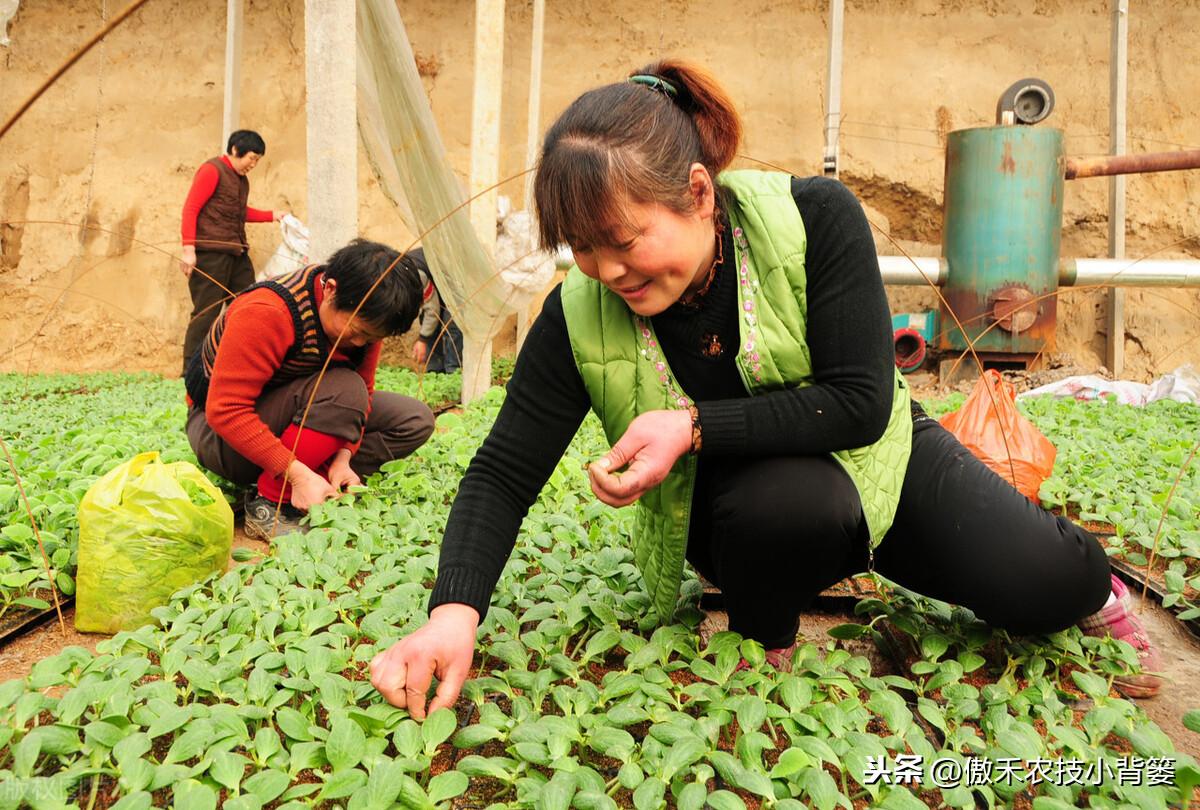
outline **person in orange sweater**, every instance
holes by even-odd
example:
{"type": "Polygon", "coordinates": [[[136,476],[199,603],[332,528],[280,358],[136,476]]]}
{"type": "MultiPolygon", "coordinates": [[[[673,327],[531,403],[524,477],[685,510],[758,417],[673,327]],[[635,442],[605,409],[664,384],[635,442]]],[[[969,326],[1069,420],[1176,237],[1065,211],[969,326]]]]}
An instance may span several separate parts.
{"type": "Polygon", "coordinates": [[[265,539],[302,528],[299,521],[313,504],[336,497],[393,459],[405,457],[422,445],[433,432],[434,416],[424,402],[398,394],[374,390],[383,337],[404,332],[412,325],[423,297],[417,262],[384,245],[359,239],[338,250],[324,265],[312,265],[289,275],[256,284],[236,297],[226,311],[217,318],[188,365],[185,376],[189,405],[186,435],[202,466],[236,483],[257,487],[246,495],[245,533],[265,539]]]}
{"type": "Polygon", "coordinates": [[[229,136],[226,154],[206,161],[197,170],[183,208],[181,231],[182,248],[180,266],[187,279],[193,306],[185,336],[183,351],[184,369],[217,316],[222,302],[254,283],[254,269],[249,256],[245,227],[246,222],[271,222],[282,218],[288,212],[256,209],[248,205],[249,183],[247,176],[265,152],[265,144],[259,133],[249,130],[237,130],[229,136]]]}

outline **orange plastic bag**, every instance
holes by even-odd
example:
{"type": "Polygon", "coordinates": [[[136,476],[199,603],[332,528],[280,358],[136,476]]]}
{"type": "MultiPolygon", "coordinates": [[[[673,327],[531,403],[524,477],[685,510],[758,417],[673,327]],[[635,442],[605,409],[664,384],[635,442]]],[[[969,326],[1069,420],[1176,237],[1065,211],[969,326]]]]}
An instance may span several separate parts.
{"type": "Polygon", "coordinates": [[[1042,433],[1017,410],[1013,391],[996,370],[986,370],[961,408],[942,417],[940,422],[969,450],[989,467],[1036,504],[1039,500],[1038,492],[1042,483],[1052,472],[1056,456],[1056,448],[1042,433]]]}

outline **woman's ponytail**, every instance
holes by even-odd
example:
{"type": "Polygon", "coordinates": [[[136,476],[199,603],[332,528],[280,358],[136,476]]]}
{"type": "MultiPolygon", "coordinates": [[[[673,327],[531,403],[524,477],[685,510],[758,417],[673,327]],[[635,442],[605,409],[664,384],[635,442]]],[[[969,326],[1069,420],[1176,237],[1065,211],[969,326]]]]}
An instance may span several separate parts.
{"type": "Polygon", "coordinates": [[[712,74],[696,65],[677,59],[666,59],[649,65],[630,75],[647,75],[660,77],[670,83],[677,91],[673,99],[678,106],[693,119],[700,137],[705,158],[704,162],[715,175],[729,166],[735,157],[742,135],[742,123],[731,99],[712,74]]]}
{"type": "Polygon", "coordinates": [[[628,221],[628,203],[657,202],[681,214],[691,211],[695,203],[690,184],[690,166],[699,161],[714,178],[730,165],[737,152],[742,132],[741,121],[729,96],[708,71],[680,60],[666,59],[638,71],[627,80],[588,91],[575,100],[547,131],[534,182],[534,196],[543,246],[609,244],[628,221]]]}

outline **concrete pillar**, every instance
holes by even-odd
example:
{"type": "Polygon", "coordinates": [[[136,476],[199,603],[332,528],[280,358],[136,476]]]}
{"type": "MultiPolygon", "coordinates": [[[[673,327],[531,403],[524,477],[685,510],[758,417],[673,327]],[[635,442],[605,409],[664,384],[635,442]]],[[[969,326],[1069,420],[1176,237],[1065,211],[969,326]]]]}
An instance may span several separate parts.
{"type": "MultiPolygon", "coordinates": [[[[472,122],[470,192],[473,200],[470,206],[471,221],[485,252],[495,262],[497,191],[493,188],[499,179],[500,114],[503,70],[504,0],[476,0],[474,59],[474,89],[472,122]]],[[[483,394],[490,385],[491,338],[465,334],[462,402],[467,403],[483,394]]]]}
{"type": "Polygon", "coordinates": [[[243,14],[244,0],[227,0],[227,18],[224,85],[223,126],[219,152],[224,153],[229,136],[234,130],[239,129],[240,109],[243,14]]]}
{"type": "Polygon", "coordinates": [[[310,230],[310,260],[322,261],[357,235],[357,209],[356,36],[356,0],[305,0],[306,85],[308,222],[310,230]]]}
{"type": "MultiPolygon", "coordinates": [[[[540,105],[544,36],[545,0],[534,0],[531,40],[529,87],[527,123],[527,142],[525,168],[531,170],[537,159],[540,142],[540,105]]],[[[524,205],[527,210],[532,210],[532,196],[533,172],[525,176],[524,191],[524,205]]]]}
{"type": "MultiPolygon", "coordinates": [[[[527,123],[527,143],[525,169],[532,169],[536,162],[540,143],[540,102],[542,73],[545,9],[545,0],[534,0],[531,39],[529,93],[527,123]]],[[[517,312],[516,351],[520,352],[530,326],[530,307],[525,307],[517,312]]],[[[524,193],[524,205],[526,210],[533,211],[532,189],[534,176],[531,172],[525,176],[524,193]]]]}

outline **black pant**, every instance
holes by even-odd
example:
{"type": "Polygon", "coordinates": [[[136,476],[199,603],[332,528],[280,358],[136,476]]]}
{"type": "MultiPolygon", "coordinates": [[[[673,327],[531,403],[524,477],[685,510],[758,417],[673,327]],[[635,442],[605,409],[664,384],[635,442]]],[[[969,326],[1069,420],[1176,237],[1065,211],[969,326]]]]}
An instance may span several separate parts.
{"type": "Polygon", "coordinates": [[[188,284],[193,306],[186,332],[183,350],[183,368],[186,373],[187,362],[206,337],[213,322],[221,311],[222,305],[254,282],[254,268],[247,252],[240,255],[204,250],[196,250],[197,264],[188,278],[188,284]]]}
{"type": "MultiPolygon", "coordinates": [[[[966,607],[992,626],[1021,634],[1060,631],[1101,608],[1110,592],[1110,567],[1101,545],[1084,529],[1033,504],[966,450],[951,434],[927,416],[914,423],[913,447],[894,523],[875,552],[875,570],[884,577],[921,594],[966,607]]],[[[722,590],[732,629],[773,649],[794,642],[800,614],[822,590],[868,567],[867,530],[856,488],[842,468],[828,456],[755,459],[701,459],[688,550],[691,565],[722,590]]]]}
{"type": "Polygon", "coordinates": [[[444,305],[440,308],[438,329],[431,339],[433,344],[429,346],[425,370],[434,373],[453,373],[461,368],[463,351],[463,334],[452,318],[448,309],[444,305]]]}

